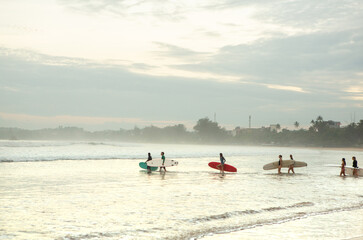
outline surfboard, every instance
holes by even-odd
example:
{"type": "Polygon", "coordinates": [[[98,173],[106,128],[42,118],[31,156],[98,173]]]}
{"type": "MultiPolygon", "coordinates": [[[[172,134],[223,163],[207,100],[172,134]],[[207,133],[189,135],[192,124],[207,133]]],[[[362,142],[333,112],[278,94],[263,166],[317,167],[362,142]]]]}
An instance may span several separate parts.
{"type": "MultiPolygon", "coordinates": [[[[224,171],[227,172],[237,172],[237,169],[234,167],[230,165],[226,164],[224,164],[224,171]]],[[[210,166],[209,167],[220,170],[220,168],[216,167],[221,163],[219,162],[211,162],[207,164],[210,166]]]]}
{"type": "MultiPolygon", "coordinates": [[[[346,165],[345,169],[345,173],[349,175],[353,175],[353,169],[355,168],[351,167],[347,167],[346,165]]],[[[363,176],[363,169],[358,168],[358,176],[363,176]]]]}
{"type": "MultiPolygon", "coordinates": [[[[139,166],[143,169],[147,169],[147,164],[144,162],[139,162],[139,166]]],[[[151,167],[151,171],[156,171],[158,168],[159,167],[151,167]]]]}
{"type": "MultiPolygon", "coordinates": [[[[348,175],[353,175],[353,169],[355,169],[351,166],[345,166],[345,173],[348,175]]],[[[327,164],[324,166],[330,167],[334,167],[341,168],[341,165],[333,164],[327,164]]],[[[363,169],[358,168],[358,176],[363,176],[363,169]]]]}
{"type": "Polygon", "coordinates": [[[166,159],[164,163],[164,166],[163,164],[163,160],[161,159],[156,159],[154,160],[148,161],[147,164],[148,166],[155,167],[166,167],[177,166],[178,164],[178,162],[174,160],[172,160],[166,159]]]}
{"type": "MultiPolygon", "coordinates": [[[[306,167],[307,165],[307,163],[301,161],[289,160],[283,160],[282,163],[282,168],[289,168],[289,167],[292,163],[294,166],[294,168],[301,167],[306,167]]],[[[279,161],[275,161],[265,165],[263,167],[264,170],[268,170],[277,169],[279,165],[279,161]]]]}

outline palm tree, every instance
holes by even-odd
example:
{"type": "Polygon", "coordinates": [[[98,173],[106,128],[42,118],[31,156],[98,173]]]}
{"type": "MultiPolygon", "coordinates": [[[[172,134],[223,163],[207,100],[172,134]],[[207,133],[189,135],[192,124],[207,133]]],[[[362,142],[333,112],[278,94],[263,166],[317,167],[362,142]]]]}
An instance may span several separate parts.
{"type": "Polygon", "coordinates": [[[316,119],[316,121],[311,120],[313,121],[311,122],[312,126],[315,130],[315,131],[320,132],[325,131],[328,127],[327,122],[324,121],[322,116],[319,115],[316,119]]]}
{"type": "Polygon", "coordinates": [[[299,128],[299,124],[300,126],[299,122],[295,121],[294,126],[296,127],[294,128],[299,128]]]}

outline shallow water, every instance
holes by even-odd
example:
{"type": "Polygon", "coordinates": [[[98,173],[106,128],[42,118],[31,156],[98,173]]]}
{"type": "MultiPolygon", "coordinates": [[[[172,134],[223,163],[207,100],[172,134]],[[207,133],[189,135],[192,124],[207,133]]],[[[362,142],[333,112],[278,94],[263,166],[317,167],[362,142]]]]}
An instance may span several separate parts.
{"type": "Polygon", "coordinates": [[[361,165],[363,152],[265,147],[215,146],[166,145],[91,142],[4,141],[0,141],[0,192],[0,239],[201,239],[268,239],[280,239],[288,236],[289,239],[342,239],[363,236],[363,179],[351,177],[339,178],[339,168],[325,167],[326,164],[340,164],[341,157],[346,157],[348,165],[351,165],[351,156],[355,155],[361,165]],[[308,162],[308,168],[295,168],[296,174],[286,174],[287,170],[283,169],[284,174],[277,175],[275,170],[263,171],[261,166],[277,159],[278,154],[288,155],[293,154],[296,160],[308,162]],[[138,166],[138,161],[145,161],[147,152],[151,152],[154,158],[159,158],[160,151],[165,151],[167,158],[178,160],[180,166],[167,168],[167,173],[155,172],[148,174],[138,166]],[[237,167],[238,172],[221,175],[215,170],[208,167],[208,161],[218,161],[218,152],[223,152],[229,164],[237,167]]]}

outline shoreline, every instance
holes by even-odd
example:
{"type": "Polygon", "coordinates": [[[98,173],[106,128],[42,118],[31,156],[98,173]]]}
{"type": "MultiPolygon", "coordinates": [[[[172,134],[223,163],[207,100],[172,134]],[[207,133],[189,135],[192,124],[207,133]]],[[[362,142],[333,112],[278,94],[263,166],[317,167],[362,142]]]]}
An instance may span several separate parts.
{"type": "Polygon", "coordinates": [[[355,227],[357,228],[351,228],[352,234],[349,232],[343,232],[333,237],[332,236],[327,229],[333,226],[328,223],[320,226],[317,224],[330,218],[341,219],[344,230],[352,226],[353,221],[351,217],[352,211],[355,211],[358,215],[363,213],[363,208],[349,211],[332,212],[328,214],[322,214],[312,215],[306,218],[299,218],[284,222],[275,222],[271,224],[257,225],[251,228],[223,233],[217,233],[201,237],[200,240],[213,240],[224,239],[239,240],[243,239],[254,240],[269,240],[271,235],[277,238],[282,239],[288,238],[285,236],[290,236],[291,239],[327,239],[354,240],[363,240],[363,231],[359,222],[355,227]],[[296,229],[303,229],[305,230],[296,232],[296,229]],[[320,236],[320,238],[316,238],[316,236],[320,236]],[[280,230],[285,229],[285,232],[280,230]]]}
{"type": "Polygon", "coordinates": [[[347,147],[312,147],[292,146],[268,146],[271,147],[275,147],[290,148],[305,149],[322,150],[342,151],[354,151],[363,152],[363,148],[347,147]]]}
{"type": "Polygon", "coordinates": [[[345,151],[354,151],[363,152],[363,147],[328,147],[300,146],[272,145],[268,144],[268,145],[261,144],[257,145],[245,145],[233,143],[228,144],[198,143],[189,142],[191,143],[183,142],[184,143],[161,142],[153,142],[133,141],[129,141],[129,142],[113,140],[102,139],[96,140],[98,139],[0,139],[0,141],[10,141],[14,142],[23,141],[37,141],[39,142],[46,141],[63,142],[61,141],[82,142],[112,142],[134,144],[155,144],[178,145],[184,145],[207,146],[228,146],[245,147],[249,147],[282,148],[288,148],[307,149],[322,150],[345,151]]]}

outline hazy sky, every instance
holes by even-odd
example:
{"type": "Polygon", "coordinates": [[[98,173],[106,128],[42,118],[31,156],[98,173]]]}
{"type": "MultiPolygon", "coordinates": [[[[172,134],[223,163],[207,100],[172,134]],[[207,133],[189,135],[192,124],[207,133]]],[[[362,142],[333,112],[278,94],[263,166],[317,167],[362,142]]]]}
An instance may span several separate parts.
{"type": "Polygon", "coordinates": [[[217,0],[186,0],[180,1],[158,0],[18,0],[14,1],[0,0],[0,127],[19,127],[31,129],[46,127],[76,126],[91,130],[129,128],[153,125],[162,126],[182,123],[191,129],[199,118],[208,117],[213,120],[215,112],[220,124],[230,129],[236,126],[248,127],[248,115],[252,116],[252,127],[267,126],[278,123],[283,127],[292,126],[296,120],[303,126],[308,126],[311,120],[320,115],[327,120],[336,120],[346,124],[363,118],[363,0],[217,0]]]}

